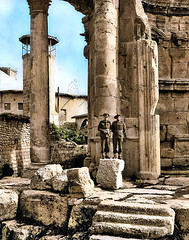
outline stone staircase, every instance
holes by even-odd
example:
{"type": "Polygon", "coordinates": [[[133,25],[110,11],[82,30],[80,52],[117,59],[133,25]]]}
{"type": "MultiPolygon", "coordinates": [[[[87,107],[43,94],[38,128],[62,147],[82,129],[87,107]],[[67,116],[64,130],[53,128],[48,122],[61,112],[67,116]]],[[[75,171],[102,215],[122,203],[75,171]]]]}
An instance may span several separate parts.
{"type": "Polygon", "coordinates": [[[159,238],[168,235],[172,235],[174,230],[174,222],[175,212],[170,208],[164,205],[160,204],[155,205],[149,204],[130,203],[110,200],[105,200],[98,205],[97,211],[93,219],[93,222],[90,230],[93,235],[91,236],[90,240],[103,240],[107,239],[111,240],[115,239],[116,240],[136,238],[140,239],[142,238],[144,239],[149,238],[147,239],[159,238]]]}

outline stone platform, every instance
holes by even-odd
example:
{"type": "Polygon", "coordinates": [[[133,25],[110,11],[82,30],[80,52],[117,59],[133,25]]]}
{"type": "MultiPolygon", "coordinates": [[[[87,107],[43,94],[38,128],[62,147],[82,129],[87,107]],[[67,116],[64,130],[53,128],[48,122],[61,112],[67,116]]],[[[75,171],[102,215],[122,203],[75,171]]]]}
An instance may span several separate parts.
{"type": "MultiPolygon", "coordinates": [[[[173,239],[177,239],[178,235],[183,237],[178,239],[189,240],[189,178],[184,176],[176,177],[165,176],[152,184],[147,183],[143,184],[124,180],[122,188],[114,191],[103,190],[98,186],[95,187],[92,196],[85,198],[71,198],[69,194],[57,193],[48,191],[30,190],[30,180],[25,178],[17,178],[7,177],[0,180],[0,189],[4,189],[8,195],[8,191],[12,191],[18,194],[18,203],[9,199],[10,200],[8,204],[18,208],[17,215],[15,212],[9,217],[2,221],[0,225],[1,230],[0,237],[3,231],[4,240],[8,239],[10,232],[14,235],[13,240],[18,240],[24,233],[26,237],[21,239],[26,239],[30,235],[34,237],[41,236],[35,239],[79,239],[103,240],[106,239],[159,239],[164,240],[173,239]],[[82,238],[87,234],[88,238],[82,238]],[[60,204],[56,204],[59,200],[60,204]],[[38,214],[34,214],[36,210],[38,214]],[[27,194],[28,197],[24,199],[27,194]],[[21,209],[18,207],[22,205],[21,209]]],[[[0,213],[2,213],[3,209],[0,209],[0,213]]]]}

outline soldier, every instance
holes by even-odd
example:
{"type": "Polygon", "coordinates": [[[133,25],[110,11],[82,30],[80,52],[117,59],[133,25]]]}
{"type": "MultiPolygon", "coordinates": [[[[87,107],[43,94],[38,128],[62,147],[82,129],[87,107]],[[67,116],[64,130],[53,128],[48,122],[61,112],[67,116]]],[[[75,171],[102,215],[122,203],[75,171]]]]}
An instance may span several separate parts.
{"type": "Polygon", "coordinates": [[[101,143],[101,150],[102,158],[109,158],[108,154],[109,152],[109,141],[110,135],[111,123],[108,119],[109,115],[108,113],[104,113],[103,115],[104,119],[101,121],[100,122],[98,126],[98,130],[100,131],[101,143]],[[104,155],[105,152],[105,157],[104,155]]]}
{"type": "Polygon", "coordinates": [[[120,116],[118,113],[114,118],[117,120],[112,123],[113,140],[113,148],[114,158],[116,158],[116,154],[118,153],[118,159],[121,159],[122,150],[123,140],[123,135],[126,139],[126,127],[124,122],[120,120],[120,116]],[[118,152],[117,149],[117,144],[118,146],[118,152]]]}

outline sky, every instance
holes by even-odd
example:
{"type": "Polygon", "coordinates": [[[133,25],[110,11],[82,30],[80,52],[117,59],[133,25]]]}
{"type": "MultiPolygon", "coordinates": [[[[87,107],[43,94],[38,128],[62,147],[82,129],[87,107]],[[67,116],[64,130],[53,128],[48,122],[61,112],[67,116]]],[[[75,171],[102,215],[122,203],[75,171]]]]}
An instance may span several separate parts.
{"type": "MultiPolygon", "coordinates": [[[[87,94],[87,61],[83,55],[83,50],[86,43],[80,33],[84,33],[84,28],[82,22],[81,23],[83,15],[75,10],[69,3],[59,0],[52,0],[51,6],[49,8],[48,24],[49,28],[49,34],[58,38],[59,42],[56,46],[55,87],[60,87],[60,91],[65,93],[67,92],[71,92],[69,86],[73,86],[72,81],[78,86],[78,94],[87,94]]],[[[23,70],[22,59],[22,44],[18,41],[19,37],[30,33],[30,17],[28,4],[26,0],[0,0],[0,67],[10,67],[18,71],[18,85],[21,90],[22,88],[22,74],[23,70]]]]}

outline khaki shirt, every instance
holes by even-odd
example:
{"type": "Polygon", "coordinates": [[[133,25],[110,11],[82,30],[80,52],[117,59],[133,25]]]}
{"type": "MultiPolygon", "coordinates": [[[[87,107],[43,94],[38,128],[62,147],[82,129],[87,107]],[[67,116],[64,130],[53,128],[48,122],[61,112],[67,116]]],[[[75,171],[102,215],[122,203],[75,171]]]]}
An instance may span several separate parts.
{"type": "Polygon", "coordinates": [[[115,121],[112,123],[112,127],[113,137],[123,137],[123,134],[126,134],[126,126],[124,122],[120,121],[115,121]]]}
{"type": "Polygon", "coordinates": [[[109,137],[110,135],[111,126],[111,122],[110,121],[106,121],[102,120],[102,122],[101,120],[98,126],[98,130],[100,131],[100,136],[103,138],[109,137]]]}

